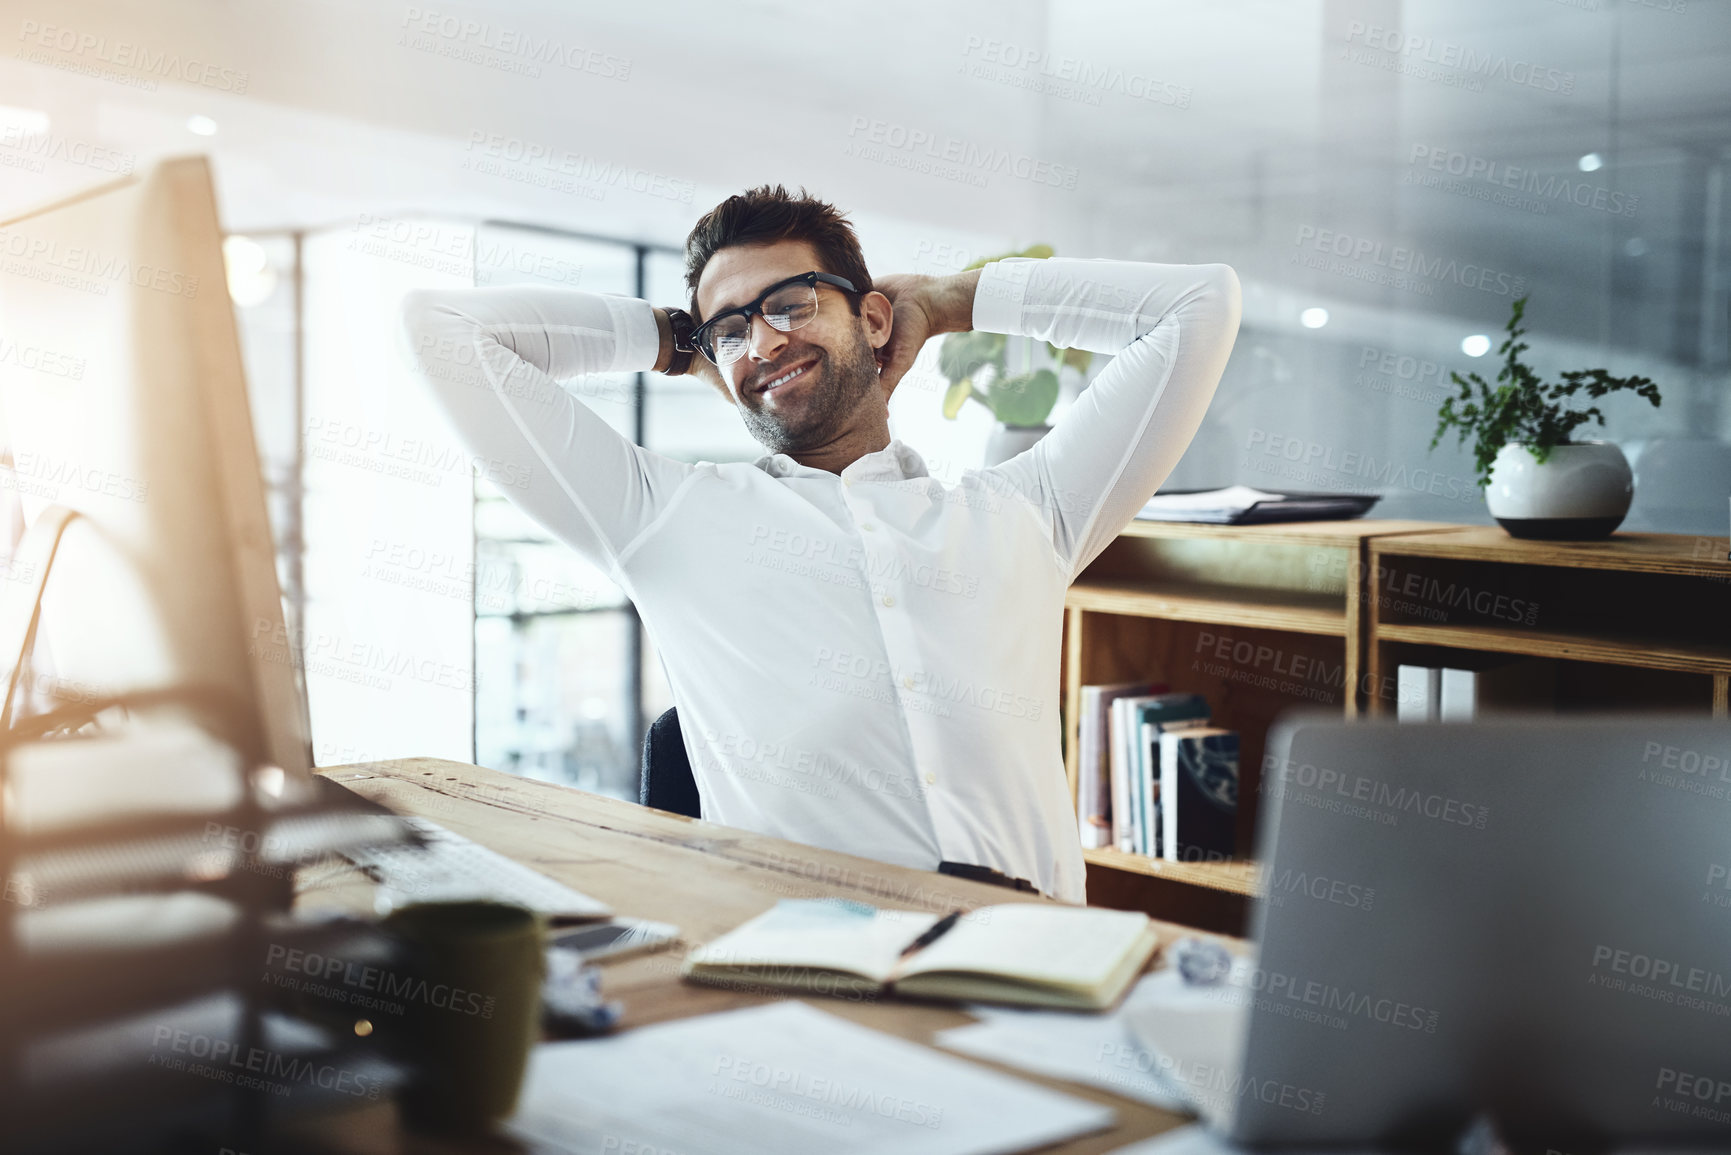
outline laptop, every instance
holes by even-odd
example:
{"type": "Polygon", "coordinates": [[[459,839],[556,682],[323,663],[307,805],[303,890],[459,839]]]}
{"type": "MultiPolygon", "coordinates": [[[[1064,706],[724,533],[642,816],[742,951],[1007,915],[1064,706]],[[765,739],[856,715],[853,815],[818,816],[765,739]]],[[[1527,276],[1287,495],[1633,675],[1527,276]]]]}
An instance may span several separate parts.
{"type": "Polygon", "coordinates": [[[1131,1017],[1132,1028],[1175,1074],[1206,1124],[1246,1145],[1426,1146],[1449,1142],[1485,1114],[1514,1146],[1574,1153],[1645,1141],[1731,1143],[1731,726],[1701,716],[1509,717],[1460,725],[1289,718],[1271,730],[1263,768],[1259,860],[1265,863],[1264,890],[1251,919],[1255,952],[1219,984],[1189,987],[1185,1004],[1131,1017]]]}

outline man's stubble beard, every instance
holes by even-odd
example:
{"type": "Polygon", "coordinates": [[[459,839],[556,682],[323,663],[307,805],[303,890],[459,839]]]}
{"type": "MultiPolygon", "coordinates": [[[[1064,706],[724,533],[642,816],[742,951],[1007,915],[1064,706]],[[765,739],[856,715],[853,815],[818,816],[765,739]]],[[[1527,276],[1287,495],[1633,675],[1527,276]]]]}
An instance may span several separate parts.
{"type": "Polygon", "coordinates": [[[854,330],[854,340],[843,359],[836,359],[828,349],[817,348],[820,359],[813,372],[822,377],[806,387],[807,399],[796,425],[787,425],[778,414],[738,403],[738,408],[750,434],[772,453],[790,453],[816,448],[834,441],[847,425],[864,398],[877,390],[879,377],[874,353],[861,330],[854,330]]]}

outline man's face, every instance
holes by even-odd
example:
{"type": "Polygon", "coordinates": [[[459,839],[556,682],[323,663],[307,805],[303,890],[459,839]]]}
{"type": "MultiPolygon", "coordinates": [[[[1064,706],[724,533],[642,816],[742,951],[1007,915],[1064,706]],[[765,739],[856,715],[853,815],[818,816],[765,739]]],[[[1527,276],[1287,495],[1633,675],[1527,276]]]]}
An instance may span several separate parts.
{"type": "MultiPolygon", "coordinates": [[[[888,332],[867,334],[866,317],[854,315],[847,293],[822,283],[817,288],[818,313],[807,325],[785,334],[774,329],[760,316],[753,316],[746,354],[719,370],[749,430],[770,452],[791,453],[833,443],[869,406],[884,406],[872,338],[881,346],[888,332]]],[[[755,300],[769,285],[824,266],[809,242],[789,240],[766,245],[734,246],[718,250],[703,268],[696,299],[703,320],[755,300]]]]}

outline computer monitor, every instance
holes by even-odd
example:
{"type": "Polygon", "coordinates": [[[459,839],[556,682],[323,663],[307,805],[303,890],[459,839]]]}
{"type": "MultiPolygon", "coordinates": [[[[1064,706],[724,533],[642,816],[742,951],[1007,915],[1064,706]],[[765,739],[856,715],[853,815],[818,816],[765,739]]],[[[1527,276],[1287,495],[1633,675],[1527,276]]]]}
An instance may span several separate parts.
{"type": "MultiPolygon", "coordinates": [[[[264,758],[295,775],[310,769],[305,696],[283,610],[234,317],[227,290],[212,179],[203,157],[178,158],[0,223],[0,442],[11,456],[0,483],[16,492],[31,530],[0,596],[0,638],[18,646],[40,589],[39,654],[43,649],[61,699],[91,701],[113,695],[214,686],[226,694],[228,731],[264,758]],[[52,549],[59,506],[77,513],[52,549]]],[[[0,670],[17,660],[15,653],[0,653],[0,670]]]]}
{"type": "Polygon", "coordinates": [[[1731,725],[1705,716],[1649,715],[1506,717],[1465,724],[1398,724],[1391,721],[1288,720],[1271,730],[1263,777],[1263,894],[1253,919],[1256,959],[1221,996],[1246,1012],[1225,1017],[1240,1034],[1213,1052],[1236,1055],[1198,1083],[1203,1114],[1235,1139],[1252,1144],[1446,1144],[1481,1113],[1495,1120],[1515,1148],[1587,1153],[1640,1142],[1731,1141],[1731,725]]]}

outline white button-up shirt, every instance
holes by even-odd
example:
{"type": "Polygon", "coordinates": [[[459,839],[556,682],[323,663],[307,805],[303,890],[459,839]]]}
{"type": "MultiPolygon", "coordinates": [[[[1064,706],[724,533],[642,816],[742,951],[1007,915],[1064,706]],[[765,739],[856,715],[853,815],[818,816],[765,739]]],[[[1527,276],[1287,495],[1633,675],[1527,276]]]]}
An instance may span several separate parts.
{"type": "Polygon", "coordinates": [[[1237,280],[1231,268],[1067,259],[1008,260],[986,266],[975,293],[973,327],[1115,356],[1044,439],[1007,463],[940,483],[915,451],[897,440],[832,475],[776,453],[749,464],[680,463],[631,444],[558,383],[593,373],[648,370],[660,347],[650,304],[630,298],[535,286],[416,292],[406,304],[406,333],[421,370],[475,456],[516,466],[512,498],[556,536],[608,571],[634,601],[666,667],[706,819],[779,837],[928,870],[945,860],[989,866],[1072,903],[1084,901],[1085,868],[1061,754],[1058,677],[1064,594],[1072,579],[1110,542],[1169,473],[1197,430],[1231,351],[1241,311],[1237,280]]]}

